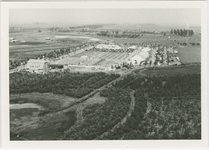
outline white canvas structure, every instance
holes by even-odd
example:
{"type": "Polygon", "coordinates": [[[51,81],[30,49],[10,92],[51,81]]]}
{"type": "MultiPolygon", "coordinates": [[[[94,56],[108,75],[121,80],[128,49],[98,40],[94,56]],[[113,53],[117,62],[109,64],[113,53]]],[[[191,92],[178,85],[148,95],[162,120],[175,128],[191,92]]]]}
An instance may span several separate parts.
{"type": "Polygon", "coordinates": [[[49,70],[48,66],[48,62],[45,60],[34,59],[30,59],[27,64],[26,66],[26,70],[30,72],[41,73],[47,73],[49,70]]]}
{"type": "Polygon", "coordinates": [[[143,58],[144,59],[145,59],[149,57],[149,53],[147,52],[141,51],[139,54],[139,56],[143,58]]]}
{"type": "Polygon", "coordinates": [[[112,49],[117,50],[118,49],[122,49],[120,46],[116,45],[100,44],[95,47],[98,49],[112,49]]]}
{"type": "Polygon", "coordinates": [[[88,56],[84,56],[86,55],[79,57],[82,59],[88,59],[88,56]]]}
{"type": "Polygon", "coordinates": [[[137,47],[134,45],[130,47],[127,49],[131,49],[135,50],[137,47]]]}
{"type": "Polygon", "coordinates": [[[145,59],[149,57],[149,51],[152,50],[148,47],[144,47],[146,48],[143,48],[139,54],[139,56],[140,56],[145,59]]]}
{"type": "Polygon", "coordinates": [[[130,62],[134,65],[138,65],[143,61],[146,59],[138,55],[136,55],[134,56],[131,58],[130,57],[130,61],[127,63],[131,63],[130,62]]]}

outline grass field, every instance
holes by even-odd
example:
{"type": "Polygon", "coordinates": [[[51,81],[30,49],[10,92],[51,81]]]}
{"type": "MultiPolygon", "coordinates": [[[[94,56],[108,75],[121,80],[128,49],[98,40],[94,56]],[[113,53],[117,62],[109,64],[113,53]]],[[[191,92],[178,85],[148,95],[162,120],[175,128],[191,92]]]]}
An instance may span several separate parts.
{"type": "Polygon", "coordinates": [[[28,93],[24,94],[20,94],[22,95],[16,94],[10,94],[10,104],[17,104],[30,103],[34,103],[44,107],[45,109],[54,110],[61,108],[61,107],[65,107],[75,102],[76,100],[76,98],[73,98],[68,96],[52,94],[53,93],[28,93]]]}
{"type": "Polygon", "coordinates": [[[201,47],[199,46],[186,46],[184,47],[179,47],[178,49],[179,51],[179,55],[178,53],[181,62],[184,63],[190,63],[197,62],[201,62],[201,47]]]}
{"type": "Polygon", "coordinates": [[[29,57],[30,59],[32,56],[33,55],[37,55],[41,53],[44,53],[60,49],[65,48],[69,48],[69,47],[78,45],[89,40],[88,38],[76,38],[76,36],[74,34],[75,38],[62,38],[60,39],[55,37],[58,35],[64,35],[68,36],[73,33],[68,33],[67,35],[64,33],[60,34],[56,33],[44,32],[24,32],[22,33],[10,33],[10,35],[9,36],[14,38],[19,41],[19,42],[9,42],[9,45],[10,59],[20,59],[24,60],[29,57]],[[46,40],[46,38],[50,38],[50,40],[46,40]],[[24,42],[20,42],[21,41],[26,41],[24,42]]]}
{"type": "Polygon", "coordinates": [[[144,74],[148,76],[165,75],[171,75],[184,74],[188,74],[201,73],[201,65],[199,64],[195,64],[197,65],[184,65],[173,67],[165,67],[161,68],[163,67],[155,68],[149,68],[142,72],[144,74]]]}
{"type": "MultiPolygon", "coordinates": [[[[39,140],[60,140],[62,137],[64,133],[64,131],[68,129],[75,124],[76,120],[76,112],[74,111],[69,111],[65,113],[55,114],[50,116],[46,116],[43,118],[36,119],[36,122],[31,121],[29,117],[28,117],[23,117],[25,118],[18,120],[23,122],[19,124],[19,131],[18,128],[10,130],[10,136],[11,140],[34,140],[32,139],[39,140]],[[25,122],[29,123],[28,124],[24,124],[25,122]],[[26,120],[26,118],[27,118],[27,121],[26,120]]],[[[12,127],[14,126],[13,124],[12,127]]]]}

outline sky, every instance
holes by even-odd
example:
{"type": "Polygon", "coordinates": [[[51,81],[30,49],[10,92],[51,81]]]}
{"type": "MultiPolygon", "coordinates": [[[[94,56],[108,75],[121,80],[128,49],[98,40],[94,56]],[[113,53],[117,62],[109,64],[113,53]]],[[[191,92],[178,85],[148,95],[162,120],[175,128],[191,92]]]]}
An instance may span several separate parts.
{"type": "Polygon", "coordinates": [[[82,24],[100,24],[104,23],[107,24],[113,24],[117,23],[122,24],[126,23],[149,24],[161,24],[184,25],[200,25],[201,21],[201,14],[200,9],[29,9],[17,9],[19,10],[13,9],[15,10],[10,10],[10,23],[31,23],[35,22],[52,23],[57,23],[82,24]]]}

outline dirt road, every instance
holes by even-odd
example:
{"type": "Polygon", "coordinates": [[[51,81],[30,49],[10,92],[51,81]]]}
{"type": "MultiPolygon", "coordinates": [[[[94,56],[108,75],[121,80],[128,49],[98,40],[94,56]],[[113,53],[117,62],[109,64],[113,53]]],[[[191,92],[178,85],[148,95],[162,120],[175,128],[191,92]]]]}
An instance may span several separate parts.
{"type": "MultiPolygon", "coordinates": [[[[127,113],[122,120],[115,125],[110,131],[112,132],[116,131],[114,130],[120,127],[120,126],[125,125],[123,124],[127,121],[128,117],[130,117],[133,111],[134,111],[135,103],[135,99],[134,95],[135,91],[133,90],[130,94],[131,100],[128,112],[127,113]]],[[[96,140],[102,139],[103,137],[108,135],[110,133],[108,131],[104,133],[95,139],[96,140]]]]}

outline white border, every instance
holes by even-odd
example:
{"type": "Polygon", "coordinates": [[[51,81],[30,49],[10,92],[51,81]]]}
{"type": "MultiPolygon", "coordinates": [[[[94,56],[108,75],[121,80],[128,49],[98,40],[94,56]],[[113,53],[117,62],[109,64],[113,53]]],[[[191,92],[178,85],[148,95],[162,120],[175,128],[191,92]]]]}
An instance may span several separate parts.
{"type": "Polygon", "coordinates": [[[166,148],[204,148],[208,147],[208,134],[207,101],[207,35],[207,1],[203,1],[197,2],[194,1],[190,2],[180,1],[146,1],[148,2],[143,1],[117,2],[119,1],[111,2],[99,1],[101,2],[26,2],[22,3],[14,2],[2,2],[1,5],[1,72],[1,110],[1,114],[2,122],[1,126],[2,136],[2,147],[5,148],[71,148],[166,148]],[[201,59],[202,63],[201,68],[202,72],[201,73],[201,86],[202,92],[201,94],[202,98],[201,102],[202,114],[202,140],[149,140],[109,141],[38,141],[23,141],[19,142],[15,141],[9,141],[9,75],[9,44],[8,40],[9,38],[9,10],[12,9],[79,9],[83,8],[88,9],[119,9],[126,8],[126,9],[141,8],[197,8],[201,9],[201,26],[202,42],[201,59]]]}

